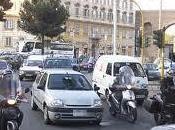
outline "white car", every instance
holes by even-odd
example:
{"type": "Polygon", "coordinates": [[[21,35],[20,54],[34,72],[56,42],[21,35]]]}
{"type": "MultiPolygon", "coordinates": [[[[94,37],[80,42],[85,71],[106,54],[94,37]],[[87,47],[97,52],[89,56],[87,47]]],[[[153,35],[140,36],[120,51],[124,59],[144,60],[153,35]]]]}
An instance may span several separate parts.
{"type": "Polygon", "coordinates": [[[19,74],[20,80],[23,80],[25,78],[30,78],[35,79],[37,75],[42,69],[40,66],[43,66],[43,62],[44,58],[42,55],[32,55],[28,57],[28,58],[19,70],[19,74]]]}
{"type": "MultiPolygon", "coordinates": [[[[100,124],[102,117],[103,110],[101,101],[99,97],[90,84],[84,75],[78,72],[72,70],[58,69],[51,69],[47,70],[43,70],[38,74],[36,79],[33,85],[32,89],[31,106],[34,111],[38,108],[42,110],[44,114],[44,120],[45,124],[48,124],[52,122],[63,121],[88,121],[92,122],[96,124],[100,124]]],[[[96,92],[99,88],[95,88],[96,92]]]]}

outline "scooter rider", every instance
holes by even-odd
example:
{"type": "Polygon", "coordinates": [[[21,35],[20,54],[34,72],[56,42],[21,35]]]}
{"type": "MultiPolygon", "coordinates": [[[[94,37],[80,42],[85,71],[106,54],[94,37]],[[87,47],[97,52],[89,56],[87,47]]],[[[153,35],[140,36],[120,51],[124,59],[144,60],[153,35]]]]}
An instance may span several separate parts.
{"type": "Polygon", "coordinates": [[[115,89],[115,96],[121,104],[120,106],[122,106],[124,103],[122,95],[122,91],[125,90],[127,84],[128,85],[132,85],[134,83],[135,79],[134,76],[135,78],[133,70],[130,68],[132,67],[130,67],[126,65],[127,66],[124,66],[120,67],[119,72],[118,76],[117,74],[116,77],[116,78],[113,85],[110,87],[114,87],[115,89]]]}
{"type": "MultiPolygon", "coordinates": [[[[2,113],[2,104],[3,104],[2,100],[5,98],[14,98],[17,94],[17,93],[22,95],[22,90],[20,80],[17,80],[16,77],[11,75],[12,76],[7,76],[3,79],[0,80],[0,130],[6,130],[7,128],[8,117],[5,117],[9,114],[6,115],[2,113]]],[[[22,122],[23,116],[23,114],[18,108],[17,111],[19,114],[18,125],[20,126],[22,122]]]]}

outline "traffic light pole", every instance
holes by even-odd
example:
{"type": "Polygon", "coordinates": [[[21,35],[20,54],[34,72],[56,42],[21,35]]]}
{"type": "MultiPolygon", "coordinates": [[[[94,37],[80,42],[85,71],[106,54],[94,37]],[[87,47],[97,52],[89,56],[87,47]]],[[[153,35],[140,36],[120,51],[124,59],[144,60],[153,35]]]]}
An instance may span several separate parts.
{"type": "Polygon", "coordinates": [[[163,81],[164,77],[164,53],[165,39],[165,28],[164,26],[162,33],[162,44],[161,42],[162,46],[160,49],[162,62],[161,67],[161,81],[163,81]]]}

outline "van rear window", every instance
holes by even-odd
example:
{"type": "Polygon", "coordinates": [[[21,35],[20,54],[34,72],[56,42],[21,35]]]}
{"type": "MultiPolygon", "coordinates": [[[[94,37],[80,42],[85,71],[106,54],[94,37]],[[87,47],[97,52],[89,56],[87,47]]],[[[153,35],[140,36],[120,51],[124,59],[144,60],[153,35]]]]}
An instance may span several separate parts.
{"type": "Polygon", "coordinates": [[[119,70],[121,67],[126,65],[131,67],[133,71],[135,76],[138,77],[145,77],[146,76],[144,71],[141,65],[142,64],[136,63],[129,63],[123,62],[125,63],[120,62],[122,63],[114,63],[114,75],[119,74],[119,70]]]}

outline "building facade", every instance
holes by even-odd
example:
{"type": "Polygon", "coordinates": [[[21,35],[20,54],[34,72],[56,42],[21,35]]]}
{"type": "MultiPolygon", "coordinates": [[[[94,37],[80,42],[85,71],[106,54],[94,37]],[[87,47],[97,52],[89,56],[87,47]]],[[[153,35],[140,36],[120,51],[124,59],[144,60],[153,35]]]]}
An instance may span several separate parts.
{"type": "Polygon", "coordinates": [[[6,21],[2,22],[0,22],[0,33],[1,31],[0,36],[1,41],[0,44],[0,50],[4,50],[5,48],[5,50],[14,51],[16,50],[16,45],[17,45],[16,43],[20,40],[24,40],[33,39],[36,37],[29,34],[24,32],[25,31],[20,30],[17,24],[17,22],[19,18],[19,11],[22,4],[24,0],[11,0],[13,4],[12,8],[6,12],[6,16],[5,17],[6,21]]]}
{"type": "MultiPolygon", "coordinates": [[[[64,40],[72,42],[75,46],[77,51],[76,50],[77,55],[86,54],[94,56],[98,56],[100,54],[111,54],[113,49],[112,43],[113,27],[113,0],[62,0],[62,2],[65,6],[68,11],[69,11],[70,17],[66,24],[66,31],[63,35],[64,40]]],[[[133,8],[133,4],[128,0],[117,0],[117,10],[116,8],[117,14],[117,47],[118,53],[123,54],[130,55],[134,55],[135,23],[135,12],[133,8]]],[[[1,30],[0,37],[1,41],[0,46],[2,48],[15,48],[16,42],[22,39],[26,40],[27,39],[32,39],[36,37],[20,30],[17,25],[17,22],[19,18],[19,11],[22,4],[24,0],[12,0],[14,6],[7,13],[6,17],[7,21],[0,23],[0,32],[1,30]]]]}
{"type": "MultiPolygon", "coordinates": [[[[66,26],[67,28],[65,35],[64,35],[66,40],[67,39],[74,42],[74,43],[79,51],[79,55],[88,53],[89,54],[93,56],[97,56],[100,54],[112,54],[113,52],[113,44],[112,46],[113,40],[112,36],[113,34],[113,0],[62,0],[68,10],[69,10],[70,16],[66,26]]],[[[135,29],[135,12],[133,8],[133,4],[128,0],[117,0],[117,10],[116,8],[117,14],[117,49],[118,53],[128,55],[134,55],[134,41],[135,35],[134,37],[135,29]]]]}
{"type": "MultiPolygon", "coordinates": [[[[159,48],[153,44],[153,31],[159,29],[159,11],[157,10],[150,10],[148,11],[143,11],[144,33],[144,41],[149,38],[148,44],[149,46],[145,48],[144,47],[144,52],[145,60],[152,62],[153,61],[158,57],[159,57],[159,48]]],[[[161,28],[172,23],[175,23],[175,10],[163,10],[162,13],[161,28]]],[[[136,12],[136,16],[135,25],[136,23],[135,30],[136,36],[138,36],[138,33],[141,26],[141,16],[139,11],[136,12]]],[[[139,53],[139,48],[136,48],[137,53],[139,53]]]]}

